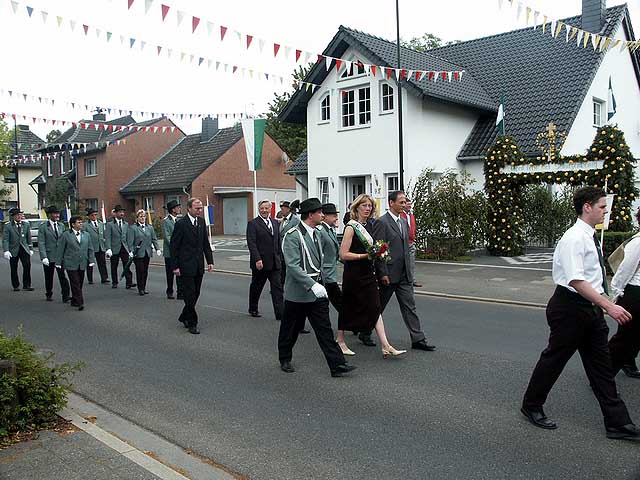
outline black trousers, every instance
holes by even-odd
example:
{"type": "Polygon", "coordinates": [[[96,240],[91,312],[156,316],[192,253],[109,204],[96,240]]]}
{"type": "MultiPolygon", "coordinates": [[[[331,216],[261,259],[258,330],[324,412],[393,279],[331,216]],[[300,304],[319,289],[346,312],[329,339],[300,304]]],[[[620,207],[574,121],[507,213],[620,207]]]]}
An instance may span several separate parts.
{"type": "Polygon", "coordinates": [[[145,256],[141,258],[137,257],[134,258],[135,269],[136,273],[136,279],[137,287],[140,292],[144,292],[146,290],[146,286],[148,275],[148,271],[150,260],[149,256],[145,252],[145,256]]]}
{"type": "Polygon", "coordinates": [[[609,330],[601,309],[593,305],[578,294],[558,285],[547,306],[546,315],[550,329],[549,344],[542,353],[532,375],[523,400],[523,406],[534,411],[541,411],[549,393],[568,362],[575,352],[579,352],[586,373],[603,414],[605,427],[617,427],[631,423],[626,406],[619,396],[616,388],[607,341],[609,330]]]}
{"type": "Polygon", "coordinates": [[[303,303],[293,302],[285,300],[283,317],[280,327],[278,340],[279,358],[280,362],[291,361],[292,357],[292,352],[300,332],[308,318],[316,336],[317,341],[326,359],[328,365],[331,370],[346,363],[344,356],[335,340],[329,316],[329,301],[324,298],[313,302],[303,303]]]}
{"type": "MultiPolygon", "coordinates": [[[[123,269],[128,261],[129,257],[128,253],[124,247],[122,247],[117,255],[114,254],[110,259],[111,271],[111,280],[113,285],[117,285],[119,281],[118,270],[118,265],[119,261],[123,261],[122,262],[123,269]]],[[[129,269],[125,274],[126,287],[130,287],[133,283],[132,278],[132,274],[129,269]]]]}
{"type": "Polygon", "coordinates": [[[249,290],[249,312],[258,312],[259,300],[263,289],[268,279],[270,285],[270,292],[275,316],[277,320],[281,320],[283,315],[283,288],[280,276],[280,270],[258,270],[252,268],[252,277],[249,290]]]}
{"type": "MultiPolygon", "coordinates": [[[[95,252],[95,257],[102,283],[108,282],[108,276],[106,262],[105,252],[101,251],[99,252],[95,252]]],[[[94,267],[87,265],[87,278],[89,283],[93,283],[93,271],[94,267]]]]}
{"type": "Polygon", "coordinates": [[[182,289],[182,277],[180,276],[175,277],[172,266],[171,259],[167,257],[164,257],[165,269],[167,286],[166,291],[166,295],[172,295],[174,292],[173,284],[174,286],[174,276],[175,280],[178,299],[183,297],[182,289]]]}
{"type": "Polygon", "coordinates": [[[203,275],[198,275],[194,276],[182,276],[182,286],[184,305],[182,312],[179,319],[182,322],[188,327],[195,327],[198,323],[198,316],[195,307],[200,294],[203,275]]]}
{"type": "Polygon", "coordinates": [[[84,270],[66,270],[69,280],[71,291],[71,306],[80,306],[84,305],[83,290],[84,274],[84,270]]]}
{"type": "Polygon", "coordinates": [[[623,297],[618,300],[617,304],[621,306],[631,313],[632,317],[631,321],[623,325],[619,325],[616,333],[609,341],[609,347],[613,369],[615,374],[625,365],[634,365],[636,357],[640,351],[640,286],[628,285],[625,288],[623,297]]]}
{"type": "Polygon", "coordinates": [[[281,274],[280,272],[281,282],[281,283],[283,287],[285,282],[286,276],[286,263],[283,255],[282,254],[281,265],[281,274]]]}
{"type": "Polygon", "coordinates": [[[24,248],[20,247],[18,256],[12,257],[9,259],[11,275],[11,281],[13,288],[19,288],[20,284],[18,274],[18,260],[22,264],[23,274],[23,288],[31,288],[31,262],[29,253],[24,250],[24,248]]]}
{"type": "Polygon", "coordinates": [[[342,292],[338,283],[326,283],[325,287],[327,291],[329,300],[330,302],[338,313],[342,310],[342,292]]]}
{"type": "Polygon", "coordinates": [[[56,273],[61,287],[62,300],[65,302],[69,299],[70,291],[70,285],[65,275],[65,271],[61,268],[56,268],[55,263],[51,262],[48,266],[43,265],[45,284],[45,293],[47,298],[51,298],[53,294],[54,271],[56,273]]]}

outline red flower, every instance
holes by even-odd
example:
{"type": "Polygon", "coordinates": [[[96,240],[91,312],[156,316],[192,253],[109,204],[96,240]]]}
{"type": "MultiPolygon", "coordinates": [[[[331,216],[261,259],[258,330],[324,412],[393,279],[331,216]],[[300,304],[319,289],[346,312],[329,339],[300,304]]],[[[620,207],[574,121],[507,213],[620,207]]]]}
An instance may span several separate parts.
{"type": "Polygon", "coordinates": [[[379,251],[379,255],[381,255],[385,253],[386,252],[388,248],[388,244],[384,243],[381,247],[379,251]]]}

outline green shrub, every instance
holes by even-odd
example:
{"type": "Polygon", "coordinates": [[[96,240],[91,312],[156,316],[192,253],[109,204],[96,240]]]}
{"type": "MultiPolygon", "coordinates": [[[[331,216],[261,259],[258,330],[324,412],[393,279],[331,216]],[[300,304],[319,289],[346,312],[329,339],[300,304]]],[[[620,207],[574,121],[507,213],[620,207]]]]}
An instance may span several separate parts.
{"type": "Polygon", "coordinates": [[[81,368],[81,364],[53,364],[51,361],[53,354],[41,357],[36,354],[35,347],[24,339],[20,333],[14,336],[8,336],[0,329],[0,359],[13,361],[16,365],[16,378],[6,373],[0,375],[0,437],[14,432],[46,428],[57,422],[56,413],[66,406],[67,396],[71,389],[70,378],[81,368]]]}

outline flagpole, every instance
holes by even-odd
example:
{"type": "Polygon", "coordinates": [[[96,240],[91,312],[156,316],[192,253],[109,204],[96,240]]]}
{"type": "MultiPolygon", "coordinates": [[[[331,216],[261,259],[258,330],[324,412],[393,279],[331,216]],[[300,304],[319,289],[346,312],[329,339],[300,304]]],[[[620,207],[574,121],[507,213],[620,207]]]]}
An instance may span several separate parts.
{"type": "Polygon", "coordinates": [[[256,216],[257,216],[258,201],[259,201],[257,197],[257,176],[255,168],[253,171],[254,183],[254,205],[256,216]]]}
{"type": "MultiPolygon", "coordinates": [[[[404,170],[403,147],[403,123],[402,100],[402,94],[400,78],[397,78],[398,98],[398,137],[399,159],[399,169],[398,173],[399,185],[399,190],[404,190],[404,170]]],[[[399,0],[396,0],[396,16],[397,38],[397,67],[399,72],[401,68],[401,45],[400,34],[399,11],[399,0]]]]}
{"type": "Polygon", "coordinates": [[[208,232],[209,242],[210,246],[212,243],[212,237],[211,228],[212,226],[210,217],[209,202],[208,193],[206,197],[207,204],[206,221],[208,228],[207,227],[208,232]]]}
{"type": "MultiPolygon", "coordinates": [[[[604,242],[604,232],[605,228],[604,221],[603,222],[603,227],[601,231],[601,234],[600,245],[604,255],[603,244],[604,246],[603,240],[604,242]]],[[[605,176],[605,181],[604,188],[606,194],[607,192],[608,184],[608,180],[605,176]]]]}

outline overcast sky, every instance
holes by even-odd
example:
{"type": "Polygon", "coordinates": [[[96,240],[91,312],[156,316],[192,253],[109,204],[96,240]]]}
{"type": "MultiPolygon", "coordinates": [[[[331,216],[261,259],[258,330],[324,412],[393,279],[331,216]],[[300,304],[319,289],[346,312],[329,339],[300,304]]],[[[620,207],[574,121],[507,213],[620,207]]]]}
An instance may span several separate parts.
{"type": "MultiPolygon", "coordinates": [[[[260,53],[257,39],[248,52],[234,34],[234,30],[310,52],[321,53],[342,24],[384,38],[395,39],[395,0],[326,0],[311,2],[296,0],[155,0],[145,16],[145,0],[135,0],[131,9],[127,11],[127,0],[19,0],[18,15],[13,14],[10,0],[0,0],[0,29],[3,43],[0,88],[86,104],[159,112],[244,112],[258,114],[264,111],[274,92],[290,88],[290,73],[295,66],[293,55],[286,61],[281,50],[277,59],[273,59],[271,43],[260,53]],[[247,79],[180,62],[180,51],[286,77],[285,84],[247,79]],[[203,18],[195,34],[191,34],[191,15],[203,18]],[[224,43],[219,41],[219,25],[229,28],[224,43]],[[206,20],[216,25],[214,37],[207,36],[206,20]],[[171,7],[164,24],[161,19],[162,3],[171,7]],[[177,27],[177,9],[185,12],[184,21],[177,27]],[[166,47],[174,48],[172,58],[167,60],[166,47]],[[63,28],[57,26],[56,16],[64,17],[63,28]],[[27,15],[26,5],[35,8],[32,18],[27,15]],[[86,37],[83,32],[82,23],[92,27],[86,37]],[[77,21],[75,31],[71,32],[69,20],[77,21]],[[164,46],[161,57],[157,55],[156,45],[164,46]],[[43,23],[41,10],[48,12],[47,22],[43,23]],[[105,41],[107,31],[114,32],[110,42],[105,41]],[[130,38],[137,39],[133,49],[129,48],[130,38]],[[139,49],[142,41],[148,42],[145,50],[139,49]],[[102,30],[99,39],[94,27],[102,30]],[[120,34],[127,40],[120,45],[120,34]]],[[[401,36],[406,39],[429,32],[447,40],[466,40],[524,27],[524,22],[515,20],[515,9],[498,9],[498,0],[400,0],[401,36]]],[[[91,117],[89,112],[66,109],[62,103],[53,107],[9,98],[0,94],[0,111],[71,121],[91,117]]],[[[525,0],[526,4],[556,19],[580,14],[582,0],[525,0]]],[[[628,4],[636,33],[640,32],[640,0],[630,0],[628,4]]],[[[199,132],[200,120],[174,120],[187,133],[199,132]]],[[[53,126],[33,123],[30,127],[43,138],[53,126]]],[[[607,7],[623,3],[618,0],[608,0],[607,7]]],[[[228,127],[232,119],[221,124],[228,127]]]]}

